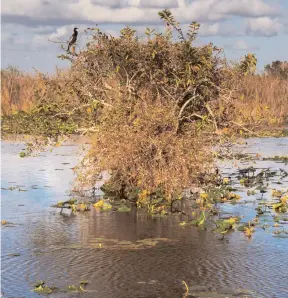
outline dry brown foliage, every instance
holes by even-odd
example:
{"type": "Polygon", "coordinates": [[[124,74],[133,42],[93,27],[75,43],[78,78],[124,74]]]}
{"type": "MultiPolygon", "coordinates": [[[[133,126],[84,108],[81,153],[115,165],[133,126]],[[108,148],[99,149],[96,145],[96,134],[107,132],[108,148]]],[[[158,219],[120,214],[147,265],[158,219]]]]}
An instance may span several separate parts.
{"type": "MultiPolygon", "coordinates": [[[[59,72],[52,76],[37,77],[37,84],[30,79],[27,90],[34,90],[34,98],[30,92],[26,99],[35,102],[32,111],[27,115],[9,119],[11,124],[34,134],[56,137],[63,134],[92,132],[92,148],[78,169],[79,179],[82,184],[94,184],[102,170],[108,170],[112,176],[110,182],[116,187],[124,188],[126,192],[137,190],[149,193],[160,189],[165,198],[169,200],[178,196],[186,188],[196,183],[200,177],[212,164],[211,147],[222,135],[221,130],[244,131],[252,134],[262,125],[278,125],[284,122],[287,112],[287,81],[275,78],[253,75],[258,60],[251,54],[245,55],[245,61],[234,67],[229,67],[226,60],[222,58],[220,50],[211,44],[199,47],[193,46],[200,25],[193,21],[186,37],[169,11],[165,10],[159,14],[180,35],[176,42],[167,31],[164,35],[148,30],[147,39],[138,39],[133,29],[127,27],[122,30],[120,37],[109,37],[96,28],[88,29],[93,36],[86,48],[76,55],[70,54],[60,56],[73,62],[68,72],[59,72]]],[[[14,92],[17,96],[12,100],[7,96],[9,102],[22,102],[21,92],[14,92]]]]}
{"type": "Polygon", "coordinates": [[[247,77],[243,77],[239,84],[238,97],[234,104],[235,105],[234,116],[236,120],[251,128],[263,125],[267,125],[271,126],[276,125],[283,124],[286,120],[288,116],[288,81],[272,76],[249,76],[247,77]]]}
{"type": "Polygon", "coordinates": [[[34,102],[34,93],[35,87],[37,80],[37,76],[22,72],[13,68],[9,68],[5,70],[1,70],[1,115],[7,115],[20,110],[24,111],[28,111],[32,106],[34,102]]]}
{"type": "Polygon", "coordinates": [[[90,182],[87,178],[97,179],[97,174],[109,169],[115,185],[124,185],[127,192],[136,188],[150,192],[161,189],[167,199],[180,194],[182,190],[197,182],[199,175],[212,159],[209,141],[205,142],[205,136],[199,133],[194,123],[190,124],[182,134],[177,134],[178,119],[175,110],[175,103],[158,98],[153,100],[147,93],[141,96],[141,100],[135,101],[135,98],[115,97],[111,102],[111,106],[104,109],[100,120],[101,124],[93,137],[92,147],[86,160],[85,167],[92,164],[91,176],[83,175],[83,182],[90,182]]]}

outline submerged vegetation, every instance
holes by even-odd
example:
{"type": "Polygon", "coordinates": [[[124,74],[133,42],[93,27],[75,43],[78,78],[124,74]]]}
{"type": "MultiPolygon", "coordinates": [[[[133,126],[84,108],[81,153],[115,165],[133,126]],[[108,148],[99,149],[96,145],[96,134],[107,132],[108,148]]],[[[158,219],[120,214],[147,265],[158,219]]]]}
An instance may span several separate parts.
{"type": "Polygon", "coordinates": [[[81,293],[86,291],[85,288],[85,286],[89,283],[86,281],[80,281],[79,285],[77,286],[73,285],[69,285],[66,290],[62,289],[59,289],[55,287],[51,287],[47,286],[45,281],[37,281],[34,285],[34,292],[35,292],[40,295],[49,295],[53,293],[60,292],[64,293],[73,292],[81,293]]]}
{"type": "MultiPolygon", "coordinates": [[[[182,228],[195,227],[202,230],[208,229],[212,231],[222,239],[227,235],[235,231],[239,231],[248,239],[252,238],[254,233],[262,229],[276,237],[286,238],[287,231],[283,228],[288,222],[287,216],[288,204],[288,189],[269,188],[269,184],[278,185],[277,181],[286,181],[288,173],[281,168],[279,171],[249,167],[230,174],[231,176],[208,183],[204,186],[200,192],[187,197],[185,200],[177,199],[170,202],[159,194],[154,194],[152,198],[146,190],[135,194],[134,203],[132,197],[119,200],[118,196],[97,198],[93,197],[82,199],[79,203],[75,198],[65,202],[59,202],[53,207],[71,209],[71,214],[75,215],[79,212],[94,210],[97,212],[130,212],[137,207],[137,215],[144,214],[164,218],[171,213],[175,215],[181,215],[181,220],[178,225],[182,228]],[[248,219],[236,213],[224,211],[229,209],[229,205],[235,205],[235,206],[250,204],[255,217],[248,219]],[[184,201],[185,207],[180,207],[184,201]],[[243,197],[238,194],[243,192],[243,197]]],[[[113,248],[109,245],[105,244],[101,241],[96,243],[93,247],[98,248],[113,248]]]]}

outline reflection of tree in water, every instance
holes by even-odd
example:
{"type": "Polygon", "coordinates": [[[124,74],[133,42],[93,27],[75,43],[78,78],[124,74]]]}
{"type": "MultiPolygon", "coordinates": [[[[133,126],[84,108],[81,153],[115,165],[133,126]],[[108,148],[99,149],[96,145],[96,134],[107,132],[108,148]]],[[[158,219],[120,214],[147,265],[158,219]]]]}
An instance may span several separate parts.
{"type": "Polygon", "coordinates": [[[29,239],[35,248],[44,249],[42,248],[49,249],[49,246],[65,245],[70,244],[75,242],[79,235],[78,230],[78,226],[74,224],[77,219],[75,217],[66,215],[61,215],[56,213],[56,215],[54,216],[47,215],[47,217],[39,217],[38,221],[27,225],[30,229],[29,235],[30,235],[29,239]]]}

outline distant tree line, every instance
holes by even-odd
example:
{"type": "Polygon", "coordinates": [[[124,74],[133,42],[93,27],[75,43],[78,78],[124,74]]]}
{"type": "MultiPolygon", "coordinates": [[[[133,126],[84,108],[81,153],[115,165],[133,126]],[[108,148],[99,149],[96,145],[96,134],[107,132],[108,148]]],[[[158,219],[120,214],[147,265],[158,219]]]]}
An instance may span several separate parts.
{"type": "Polygon", "coordinates": [[[283,61],[275,60],[277,61],[273,61],[271,64],[267,64],[265,67],[265,70],[266,74],[279,77],[280,78],[284,79],[288,79],[288,63],[287,61],[283,61]]]}

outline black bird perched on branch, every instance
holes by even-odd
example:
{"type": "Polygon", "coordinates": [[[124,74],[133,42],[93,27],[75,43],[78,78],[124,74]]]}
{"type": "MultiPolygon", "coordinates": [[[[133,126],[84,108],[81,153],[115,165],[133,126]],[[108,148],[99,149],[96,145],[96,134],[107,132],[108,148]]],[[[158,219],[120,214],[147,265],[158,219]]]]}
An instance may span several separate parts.
{"type": "Polygon", "coordinates": [[[70,48],[74,43],[75,45],[75,43],[77,40],[78,33],[77,29],[79,28],[75,27],[74,30],[74,32],[69,40],[68,45],[67,52],[71,51],[70,50],[70,48]]]}

